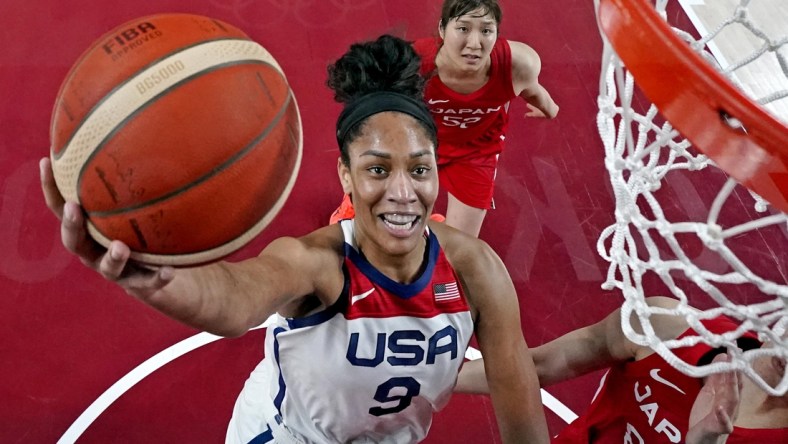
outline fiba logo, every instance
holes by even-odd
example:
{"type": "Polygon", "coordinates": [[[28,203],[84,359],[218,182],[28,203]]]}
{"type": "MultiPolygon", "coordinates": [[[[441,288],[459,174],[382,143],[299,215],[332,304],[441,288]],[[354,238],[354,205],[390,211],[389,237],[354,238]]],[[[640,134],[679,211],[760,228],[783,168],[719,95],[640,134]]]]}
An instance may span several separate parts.
{"type": "Polygon", "coordinates": [[[108,55],[112,55],[112,59],[115,60],[122,55],[131,50],[141,45],[152,38],[162,35],[151,22],[143,22],[132,28],[129,28],[120,32],[115,35],[102,45],[104,52],[108,55]]]}

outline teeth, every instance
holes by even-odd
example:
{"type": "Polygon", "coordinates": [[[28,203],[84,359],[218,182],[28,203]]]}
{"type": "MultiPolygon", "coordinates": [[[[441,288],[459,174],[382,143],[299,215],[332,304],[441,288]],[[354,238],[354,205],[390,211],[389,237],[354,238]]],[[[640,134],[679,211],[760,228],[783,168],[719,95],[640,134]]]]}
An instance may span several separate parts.
{"type": "Polygon", "coordinates": [[[406,225],[414,223],[418,217],[415,215],[391,214],[387,214],[383,216],[384,221],[391,224],[398,225],[406,225]]]}
{"type": "Polygon", "coordinates": [[[409,230],[413,228],[414,223],[402,224],[395,224],[389,221],[384,219],[383,223],[392,229],[397,230],[409,230]]]}

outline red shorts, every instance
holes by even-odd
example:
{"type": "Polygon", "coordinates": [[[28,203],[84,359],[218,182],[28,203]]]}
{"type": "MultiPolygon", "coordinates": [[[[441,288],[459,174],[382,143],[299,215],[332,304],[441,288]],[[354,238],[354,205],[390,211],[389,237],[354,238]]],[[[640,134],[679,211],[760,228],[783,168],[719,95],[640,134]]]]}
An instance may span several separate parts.
{"type": "Polygon", "coordinates": [[[438,161],[440,186],[460,201],[469,206],[486,210],[493,208],[493,199],[494,183],[498,159],[498,153],[480,157],[448,159],[444,162],[438,161]]]}

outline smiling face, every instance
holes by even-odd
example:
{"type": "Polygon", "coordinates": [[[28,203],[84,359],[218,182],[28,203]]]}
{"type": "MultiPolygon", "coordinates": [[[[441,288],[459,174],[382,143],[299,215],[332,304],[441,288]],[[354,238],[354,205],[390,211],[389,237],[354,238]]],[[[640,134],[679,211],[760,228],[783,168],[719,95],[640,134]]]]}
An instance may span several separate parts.
{"type": "Polygon", "coordinates": [[[478,9],[452,19],[445,23],[441,22],[439,26],[440,35],[443,40],[442,53],[454,68],[464,72],[473,72],[486,69],[490,60],[490,55],[498,35],[498,25],[491,11],[485,14],[483,10],[478,9]]]}
{"type": "Polygon", "coordinates": [[[423,127],[413,118],[408,115],[396,112],[383,112],[369,117],[362,125],[361,133],[348,145],[349,165],[339,160],[338,171],[345,193],[351,194],[355,213],[355,229],[357,242],[369,259],[413,255],[420,265],[423,252],[422,239],[426,223],[438,194],[438,181],[435,148],[423,127]]]}

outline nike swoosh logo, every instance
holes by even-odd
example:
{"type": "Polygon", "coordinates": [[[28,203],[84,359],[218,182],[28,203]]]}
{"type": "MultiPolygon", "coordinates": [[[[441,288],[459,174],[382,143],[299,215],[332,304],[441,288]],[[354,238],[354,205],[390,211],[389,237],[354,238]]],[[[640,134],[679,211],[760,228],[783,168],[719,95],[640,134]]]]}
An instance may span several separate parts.
{"type": "Polygon", "coordinates": [[[446,103],[450,101],[448,100],[443,100],[433,99],[429,99],[428,102],[429,104],[446,103]]]}
{"type": "Polygon", "coordinates": [[[353,295],[351,298],[351,305],[352,305],[361,300],[365,298],[375,291],[375,289],[373,288],[361,294],[357,295],[353,295]]]}
{"type": "Polygon", "coordinates": [[[650,372],[651,377],[655,380],[676,390],[681,393],[686,395],[686,393],[678,387],[669,381],[663,378],[658,374],[660,370],[661,369],[652,369],[650,372]]]}

